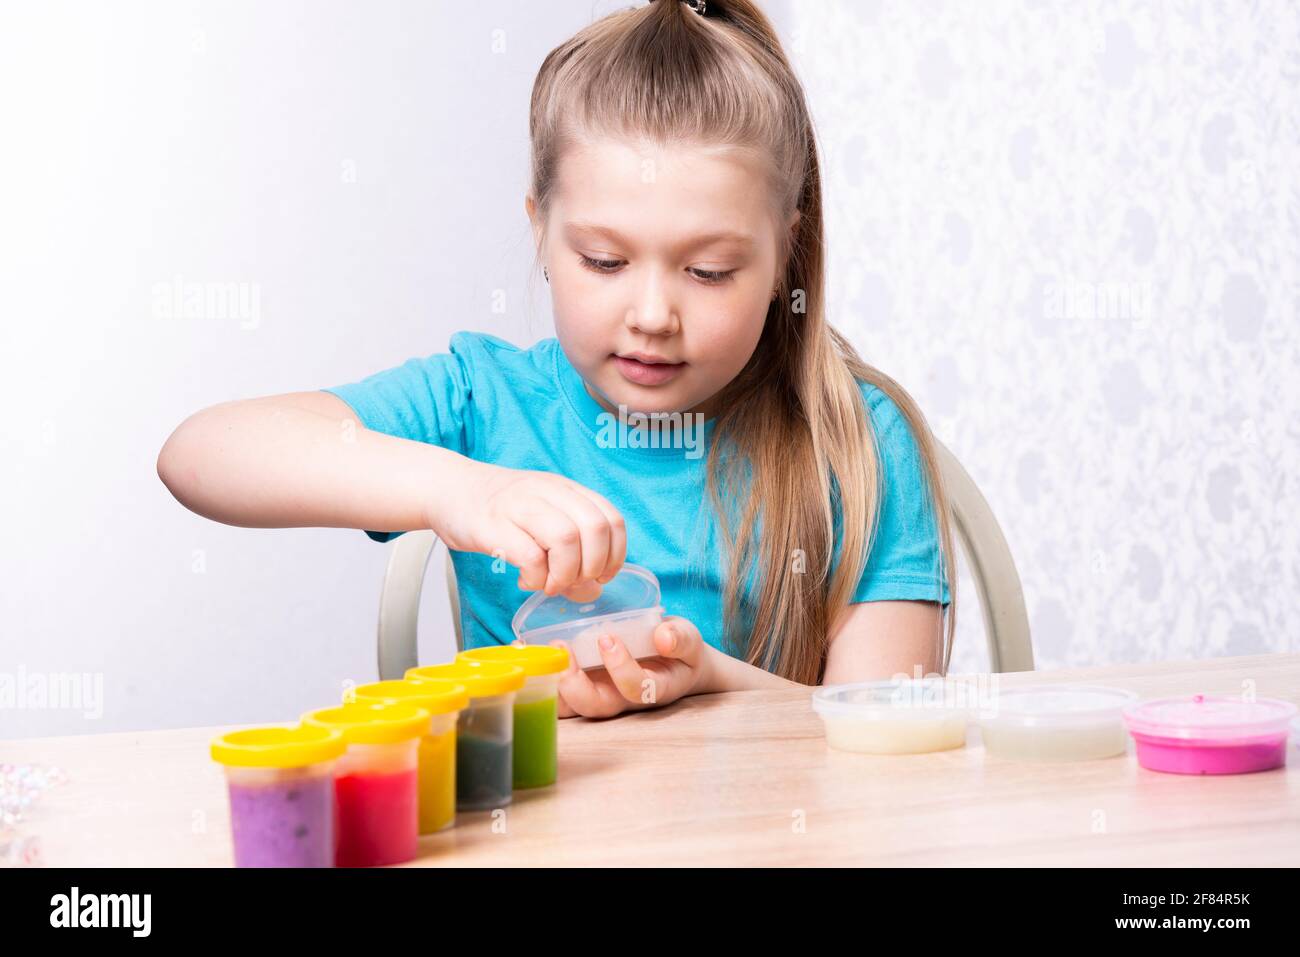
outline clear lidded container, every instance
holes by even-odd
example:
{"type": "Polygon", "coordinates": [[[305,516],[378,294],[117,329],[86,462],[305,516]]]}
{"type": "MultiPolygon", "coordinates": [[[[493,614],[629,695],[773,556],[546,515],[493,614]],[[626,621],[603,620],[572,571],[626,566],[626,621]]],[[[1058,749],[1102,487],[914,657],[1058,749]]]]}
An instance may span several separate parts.
{"type": "Polygon", "coordinates": [[[604,667],[597,641],[604,634],[619,637],[634,658],[658,656],[653,639],[654,631],[664,619],[659,580],[650,570],[634,564],[624,563],[615,577],[602,586],[600,595],[591,602],[578,602],[563,595],[548,596],[543,592],[534,593],[521,606],[513,618],[512,629],[516,637],[531,645],[545,645],[558,638],[566,643],[580,668],[585,670],[604,667]]]}
{"type": "Polygon", "coordinates": [[[828,746],[838,750],[874,754],[917,754],[961,748],[965,745],[972,706],[970,686],[939,677],[877,681],[825,686],[812,693],[812,707],[823,719],[828,746]]]}
{"type": "Polygon", "coordinates": [[[1246,699],[1240,696],[1195,694],[1141,702],[1126,709],[1123,717],[1135,741],[1139,765],[1150,770],[1187,774],[1236,774],[1269,770],[1285,765],[1288,728],[1293,727],[1299,708],[1291,702],[1269,698],[1246,699]]]}
{"type": "Polygon", "coordinates": [[[1122,689],[1100,686],[1061,684],[1006,690],[998,693],[990,709],[980,714],[978,723],[986,752],[1000,758],[1030,761],[1072,761],[1093,760],[1123,755],[1127,749],[1127,738],[1122,717],[1124,708],[1138,699],[1135,693],[1122,689]]]}

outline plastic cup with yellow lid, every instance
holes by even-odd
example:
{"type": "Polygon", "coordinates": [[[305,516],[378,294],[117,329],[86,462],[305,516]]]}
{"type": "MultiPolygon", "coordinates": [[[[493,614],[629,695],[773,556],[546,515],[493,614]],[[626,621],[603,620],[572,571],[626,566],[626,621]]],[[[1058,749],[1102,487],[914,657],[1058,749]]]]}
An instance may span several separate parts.
{"type": "Polygon", "coordinates": [[[524,687],[516,694],[513,710],[512,776],[514,789],[538,788],[553,785],[558,777],[558,687],[561,676],[569,666],[570,656],[566,649],[543,645],[500,645],[481,647],[460,652],[458,659],[513,664],[523,668],[526,676],[524,687]]]}
{"type": "Polygon", "coordinates": [[[523,668],[511,663],[458,660],[453,662],[410,668],[404,676],[408,681],[449,680],[465,685],[470,705],[459,713],[457,728],[456,767],[457,811],[487,810],[507,806],[512,800],[513,705],[516,695],[525,684],[526,676],[523,668]]]}
{"type": "Polygon", "coordinates": [[[334,812],[334,767],[347,748],[339,731],[299,725],[277,725],[233,731],[213,739],[210,749],[213,759],[223,766],[227,780],[234,859],[236,867],[333,867],[335,847],[334,812]]]}
{"type": "Polygon", "coordinates": [[[357,686],[344,695],[345,700],[391,702],[400,701],[420,707],[431,713],[430,723],[418,744],[418,776],[419,834],[428,834],[454,825],[456,799],[455,778],[456,730],[459,713],[468,706],[469,700],[465,685],[453,681],[431,679],[426,681],[387,680],[357,686]]]}
{"type": "Polygon", "coordinates": [[[401,863],[415,857],[418,849],[418,744],[430,723],[430,712],[409,703],[357,701],[306,713],[302,719],[304,724],[338,730],[348,746],[336,769],[335,786],[337,812],[337,867],[362,867],[401,863]]]}

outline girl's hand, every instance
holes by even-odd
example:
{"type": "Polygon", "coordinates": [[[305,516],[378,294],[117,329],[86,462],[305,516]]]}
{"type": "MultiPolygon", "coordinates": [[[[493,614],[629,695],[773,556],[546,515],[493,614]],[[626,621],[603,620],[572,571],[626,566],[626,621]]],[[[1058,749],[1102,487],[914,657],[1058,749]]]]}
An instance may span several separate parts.
{"type": "Polygon", "coordinates": [[[577,601],[591,601],[621,567],[626,558],[626,531],[623,517],[605,497],[563,476],[547,472],[510,469],[465,458],[462,473],[455,477],[452,494],[443,496],[428,509],[428,524],[450,548],[500,557],[520,569],[519,588],[527,590],[543,590],[549,595],[563,593],[577,601]]]}
{"type": "MultiPolygon", "coordinates": [[[[663,705],[708,687],[712,648],[704,643],[697,628],[685,618],[668,615],[655,631],[654,640],[659,656],[637,660],[633,658],[622,641],[611,635],[597,641],[605,669],[586,672],[579,669],[571,654],[568,671],[563,674],[559,686],[558,717],[586,716],[596,718],[611,717],[625,711],[645,709],[663,705]]],[[[556,640],[551,645],[567,648],[566,642],[556,640]]]]}

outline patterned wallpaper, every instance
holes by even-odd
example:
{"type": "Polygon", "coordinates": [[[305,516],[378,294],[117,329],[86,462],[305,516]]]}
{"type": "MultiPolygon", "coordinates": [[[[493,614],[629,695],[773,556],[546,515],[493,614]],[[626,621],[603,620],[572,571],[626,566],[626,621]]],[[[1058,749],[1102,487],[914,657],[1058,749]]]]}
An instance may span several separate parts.
{"type": "MultiPolygon", "coordinates": [[[[928,3],[812,0],[790,4],[787,43],[807,90],[823,149],[830,253],[830,314],[872,363],[900,380],[922,404],[936,432],[970,471],[997,513],[1019,565],[1039,668],[1296,650],[1297,614],[1283,598],[1300,592],[1300,449],[1294,411],[1300,407],[1300,5],[1284,2],[1072,2],[928,3]]],[[[963,575],[954,671],[984,668],[983,629],[970,579],[963,575]]]]}

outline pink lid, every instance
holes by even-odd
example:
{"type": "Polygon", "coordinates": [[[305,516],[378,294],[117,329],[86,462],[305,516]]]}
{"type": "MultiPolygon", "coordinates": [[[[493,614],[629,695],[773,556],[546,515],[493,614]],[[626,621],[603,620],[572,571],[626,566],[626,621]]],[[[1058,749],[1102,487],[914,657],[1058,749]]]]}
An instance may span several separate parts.
{"type": "Polygon", "coordinates": [[[1142,701],[1124,709],[1124,717],[1130,732],[1158,737],[1227,740],[1247,739],[1285,734],[1290,720],[1300,709],[1294,704],[1279,699],[1263,698],[1248,700],[1232,695],[1196,695],[1142,701]]]}

